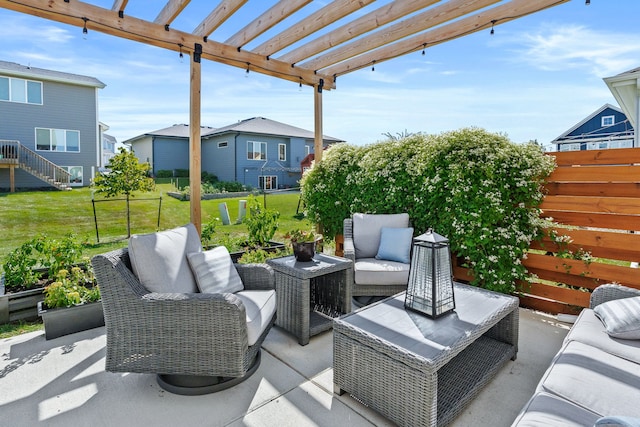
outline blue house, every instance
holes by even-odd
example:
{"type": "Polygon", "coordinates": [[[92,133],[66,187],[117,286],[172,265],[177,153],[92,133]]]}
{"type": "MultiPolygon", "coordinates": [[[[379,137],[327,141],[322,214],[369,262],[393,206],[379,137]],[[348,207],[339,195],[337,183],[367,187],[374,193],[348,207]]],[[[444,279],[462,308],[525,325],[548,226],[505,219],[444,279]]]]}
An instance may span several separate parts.
{"type": "MultiPolygon", "coordinates": [[[[201,127],[201,170],[216,175],[220,181],[235,181],[243,184],[265,189],[272,189],[296,186],[301,176],[301,162],[306,156],[314,151],[314,136],[313,132],[262,117],[254,117],[234,124],[215,129],[210,127],[201,127]]],[[[130,145],[140,161],[146,161],[150,163],[154,174],[161,170],[189,169],[189,125],[180,124],[141,135],[123,142],[130,145]]],[[[345,141],[326,136],[322,139],[324,146],[345,141]]]]}
{"type": "Polygon", "coordinates": [[[104,83],[91,77],[31,67],[10,62],[0,61],[0,191],[10,189],[55,187],[60,189],[88,185],[100,166],[102,158],[102,137],[98,115],[98,90],[105,87],[104,83]]]}
{"type": "Polygon", "coordinates": [[[567,151],[594,150],[616,148],[629,148],[633,147],[634,141],[634,129],[631,123],[625,114],[621,109],[610,104],[605,104],[581,121],[552,141],[555,145],[557,151],[567,151]]]}

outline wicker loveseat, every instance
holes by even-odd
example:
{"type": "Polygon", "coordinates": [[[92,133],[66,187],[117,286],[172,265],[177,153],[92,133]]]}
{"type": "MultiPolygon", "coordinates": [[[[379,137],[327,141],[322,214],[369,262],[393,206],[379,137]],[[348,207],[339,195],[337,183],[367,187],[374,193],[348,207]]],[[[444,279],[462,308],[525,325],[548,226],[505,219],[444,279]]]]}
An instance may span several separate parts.
{"type": "Polygon", "coordinates": [[[244,291],[235,293],[155,292],[148,290],[134,274],[129,249],[121,249],[93,257],[92,264],[101,290],[107,334],[106,370],[112,372],[157,373],[159,384],[167,390],[175,393],[191,395],[214,392],[238,383],[250,376],[259,366],[261,345],[275,320],[275,302],[272,310],[265,310],[267,314],[261,314],[259,304],[244,295],[263,291],[267,298],[275,298],[273,270],[265,264],[234,265],[244,285],[244,291]],[[252,329],[248,318],[250,311],[258,324],[252,329]]]}
{"type": "Polygon", "coordinates": [[[593,291],[589,309],[584,309],[566,337],[562,346],[539,383],[535,393],[515,420],[513,426],[527,427],[540,426],[640,426],[640,335],[640,314],[636,297],[640,298],[640,290],[612,284],[600,286],[593,291]],[[620,332],[615,333],[610,329],[617,324],[626,323],[627,337],[636,333],[637,339],[623,339],[611,336],[623,336],[620,332]],[[603,305],[615,301],[615,305],[603,305]],[[635,298],[630,300],[622,302],[625,298],[635,298]]]}

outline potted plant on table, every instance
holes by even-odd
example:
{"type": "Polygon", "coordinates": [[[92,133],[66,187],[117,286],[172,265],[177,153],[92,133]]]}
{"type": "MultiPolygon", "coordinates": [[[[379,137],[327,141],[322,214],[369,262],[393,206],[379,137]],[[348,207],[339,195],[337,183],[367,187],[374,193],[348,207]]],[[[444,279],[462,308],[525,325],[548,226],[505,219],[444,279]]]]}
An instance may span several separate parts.
{"type": "Polygon", "coordinates": [[[69,270],[63,269],[58,271],[54,282],[45,287],[44,292],[45,296],[44,301],[38,302],[38,314],[43,320],[45,331],[45,338],[49,340],[61,336],[97,327],[104,326],[104,318],[99,289],[95,282],[93,273],[90,266],[86,268],[74,267],[69,270]]]}
{"type": "Polygon", "coordinates": [[[290,239],[293,249],[294,255],[297,261],[303,262],[307,262],[312,260],[315,254],[316,243],[323,237],[310,230],[302,230],[296,229],[288,232],[284,237],[290,239]]]}

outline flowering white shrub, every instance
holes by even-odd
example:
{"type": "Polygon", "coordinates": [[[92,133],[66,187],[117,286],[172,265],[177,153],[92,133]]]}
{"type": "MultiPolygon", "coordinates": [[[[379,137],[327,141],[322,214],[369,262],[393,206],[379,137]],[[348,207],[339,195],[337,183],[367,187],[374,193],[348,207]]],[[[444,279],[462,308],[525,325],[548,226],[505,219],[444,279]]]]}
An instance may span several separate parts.
{"type": "Polygon", "coordinates": [[[474,277],[474,284],[505,293],[513,292],[517,280],[526,280],[527,272],[521,261],[532,240],[541,236],[541,225],[538,207],[543,198],[542,187],[545,179],[555,168],[554,158],[543,154],[537,144],[514,144],[506,136],[475,128],[468,128],[436,135],[415,134],[407,138],[358,147],[340,143],[326,151],[321,162],[306,173],[302,181],[302,194],[309,216],[322,225],[325,236],[330,238],[342,232],[342,221],[354,212],[383,213],[408,212],[416,232],[421,234],[430,227],[449,238],[453,253],[464,258],[474,277]]]}

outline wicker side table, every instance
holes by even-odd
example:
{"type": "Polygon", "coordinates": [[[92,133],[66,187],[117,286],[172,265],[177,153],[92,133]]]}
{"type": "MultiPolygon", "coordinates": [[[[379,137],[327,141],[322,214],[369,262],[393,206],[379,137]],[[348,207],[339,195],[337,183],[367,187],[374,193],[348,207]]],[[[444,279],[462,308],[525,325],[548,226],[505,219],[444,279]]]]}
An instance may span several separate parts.
{"type": "Polygon", "coordinates": [[[518,346],[518,299],[473,287],[455,284],[456,310],[438,319],[432,319],[404,308],[404,292],[334,320],[334,392],[341,394],[347,392],[400,426],[441,426],[449,424],[510,359],[515,360],[518,346]]]}
{"type": "Polygon", "coordinates": [[[352,262],[348,259],[317,253],[311,262],[297,262],[293,256],[278,258],[266,261],[275,271],[277,307],[277,317],[276,324],[296,336],[300,345],[307,345],[310,337],[331,328],[334,318],[351,311],[351,284],[353,280],[353,273],[352,262]]]}

